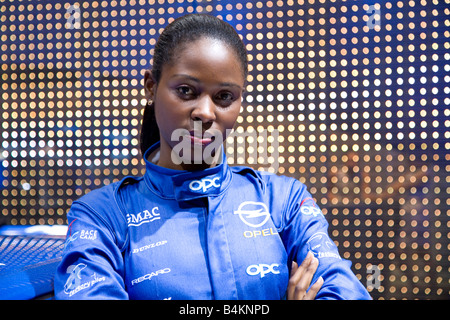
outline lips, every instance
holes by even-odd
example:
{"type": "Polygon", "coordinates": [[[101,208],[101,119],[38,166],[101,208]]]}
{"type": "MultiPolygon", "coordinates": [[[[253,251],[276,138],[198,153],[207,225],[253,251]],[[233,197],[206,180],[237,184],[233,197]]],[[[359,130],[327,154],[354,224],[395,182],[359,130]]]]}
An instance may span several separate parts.
{"type": "Polygon", "coordinates": [[[204,139],[196,137],[191,135],[191,140],[192,144],[196,145],[200,145],[205,146],[209,144],[213,141],[211,138],[204,139]]]}
{"type": "Polygon", "coordinates": [[[201,133],[194,131],[190,131],[190,137],[192,144],[205,146],[209,144],[215,140],[215,139],[214,135],[208,132],[201,133]]]}

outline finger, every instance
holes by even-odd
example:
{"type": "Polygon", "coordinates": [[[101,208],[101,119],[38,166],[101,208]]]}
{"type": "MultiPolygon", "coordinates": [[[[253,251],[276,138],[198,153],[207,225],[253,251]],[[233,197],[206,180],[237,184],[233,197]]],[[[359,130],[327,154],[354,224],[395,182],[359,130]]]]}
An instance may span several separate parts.
{"type": "Polygon", "coordinates": [[[305,258],[300,266],[299,267],[296,262],[295,265],[296,265],[295,272],[291,272],[291,274],[292,284],[296,285],[302,277],[302,276],[305,271],[309,266],[313,258],[313,255],[310,251],[305,258]]]}
{"type": "Polygon", "coordinates": [[[304,299],[307,292],[307,290],[310,285],[315,272],[316,272],[318,265],[318,259],[313,257],[310,262],[310,263],[303,273],[301,279],[297,282],[294,293],[294,299],[304,299]]]}
{"type": "Polygon", "coordinates": [[[306,294],[304,300],[314,300],[318,292],[322,286],[324,282],[324,279],[320,276],[317,280],[311,287],[306,294]]]}
{"type": "Polygon", "coordinates": [[[294,295],[298,282],[299,282],[310,263],[313,256],[311,252],[309,252],[304,260],[300,266],[295,262],[293,262],[289,281],[287,293],[288,299],[294,299],[294,295]]]}
{"type": "Polygon", "coordinates": [[[301,278],[297,283],[297,287],[299,287],[307,289],[309,286],[316,270],[317,270],[318,264],[318,259],[314,257],[310,260],[310,261],[309,265],[305,268],[301,278]]]}
{"type": "Polygon", "coordinates": [[[299,267],[297,263],[294,261],[293,260],[292,264],[289,281],[288,285],[287,296],[288,300],[292,299],[295,290],[295,286],[296,284],[294,275],[295,275],[299,267]]]}
{"type": "Polygon", "coordinates": [[[290,277],[292,277],[294,275],[298,268],[298,264],[294,261],[292,261],[291,271],[290,273],[290,277]]]}

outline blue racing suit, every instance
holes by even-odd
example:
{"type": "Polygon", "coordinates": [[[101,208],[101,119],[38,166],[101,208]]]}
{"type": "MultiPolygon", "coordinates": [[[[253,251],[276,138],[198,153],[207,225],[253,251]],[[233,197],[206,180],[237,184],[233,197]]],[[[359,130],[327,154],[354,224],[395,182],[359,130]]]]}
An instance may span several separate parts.
{"type": "Polygon", "coordinates": [[[341,258],[336,246],[327,233],[328,223],[304,185],[295,179],[256,171],[247,167],[228,167],[224,154],[222,164],[200,171],[180,171],[160,167],[147,160],[147,155],[158,148],[158,143],[145,153],[146,171],[143,177],[129,177],[89,193],[73,203],[68,215],[69,227],[62,259],[55,276],[55,295],[58,299],[285,299],[291,261],[302,262],[310,250],[319,259],[319,265],[312,283],[321,275],[325,282],[317,295],[316,299],[370,299],[369,294],[350,269],[350,262],[341,258]]]}

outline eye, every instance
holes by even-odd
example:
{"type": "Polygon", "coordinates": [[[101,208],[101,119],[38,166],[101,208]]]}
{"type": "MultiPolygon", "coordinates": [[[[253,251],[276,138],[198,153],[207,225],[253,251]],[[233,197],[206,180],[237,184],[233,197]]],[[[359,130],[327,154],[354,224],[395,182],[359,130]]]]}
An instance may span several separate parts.
{"type": "Polygon", "coordinates": [[[195,96],[195,92],[191,87],[184,85],[185,86],[180,86],[176,88],[176,91],[179,96],[184,99],[188,99],[193,97],[195,96]]]}
{"type": "Polygon", "coordinates": [[[230,92],[220,92],[220,93],[216,95],[216,100],[220,102],[219,103],[227,105],[231,104],[235,99],[234,95],[230,92]]]}

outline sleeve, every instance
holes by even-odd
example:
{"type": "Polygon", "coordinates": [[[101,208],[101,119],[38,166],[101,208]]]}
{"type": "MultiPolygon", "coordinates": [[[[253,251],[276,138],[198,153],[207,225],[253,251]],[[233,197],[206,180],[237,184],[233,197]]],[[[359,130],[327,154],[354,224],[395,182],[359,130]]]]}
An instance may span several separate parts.
{"type": "Polygon", "coordinates": [[[76,201],[72,205],[68,215],[69,226],[61,262],[56,271],[54,287],[56,299],[73,299],[77,300],[92,299],[129,299],[126,291],[123,278],[124,274],[124,263],[122,253],[117,245],[116,237],[110,226],[101,215],[85,203],[76,201]]]}
{"type": "Polygon", "coordinates": [[[289,262],[296,261],[299,265],[304,259],[310,250],[319,261],[319,265],[311,284],[315,283],[319,276],[323,276],[324,282],[315,299],[359,300],[369,300],[371,298],[368,292],[361,283],[351,269],[351,262],[340,257],[337,247],[328,234],[328,224],[321,210],[315,202],[305,186],[297,180],[293,180],[291,187],[291,192],[288,193],[282,218],[284,227],[281,234],[284,243],[289,257],[289,262]]]}

